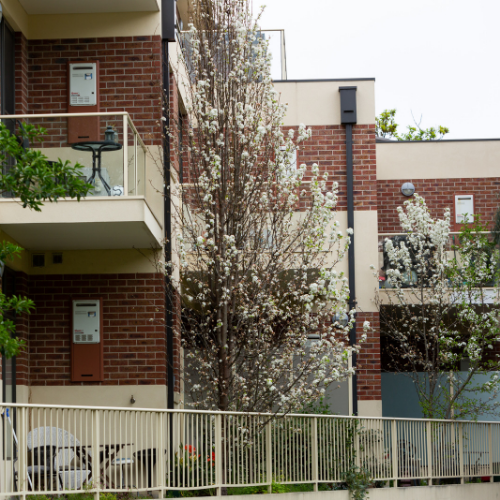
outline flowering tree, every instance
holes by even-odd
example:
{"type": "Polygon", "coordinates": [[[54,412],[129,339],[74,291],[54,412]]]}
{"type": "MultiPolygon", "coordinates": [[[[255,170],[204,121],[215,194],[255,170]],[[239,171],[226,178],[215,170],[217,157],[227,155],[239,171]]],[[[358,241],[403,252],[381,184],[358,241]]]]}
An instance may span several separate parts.
{"type": "Polygon", "coordinates": [[[477,220],[474,226],[465,228],[454,245],[450,245],[450,212],[446,210],[442,219],[432,219],[423,198],[415,194],[412,200],[405,201],[404,208],[398,207],[399,220],[406,236],[385,240],[385,251],[387,256],[386,277],[386,292],[378,295],[376,301],[380,312],[382,333],[387,339],[386,352],[391,358],[392,368],[405,374],[413,380],[424,415],[430,418],[476,418],[482,414],[495,412],[498,407],[499,380],[495,371],[500,368],[498,355],[492,353],[495,343],[500,340],[498,321],[498,294],[491,287],[496,285],[498,277],[498,253],[485,228],[477,220]]]}
{"type": "MultiPolygon", "coordinates": [[[[332,315],[346,311],[348,298],[347,279],[335,268],[346,253],[350,238],[341,232],[335,217],[337,186],[317,165],[295,169],[291,161],[299,144],[312,135],[304,126],[285,135],[281,127],[286,110],[273,86],[270,75],[271,58],[267,44],[251,14],[246,0],[194,0],[193,19],[184,53],[189,71],[189,81],[184,82],[189,99],[187,111],[191,125],[185,155],[190,161],[184,167],[184,182],[172,196],[183,201],[176,215],[179,232],[175,250],[180,259],[167,264],[180,295],[182,341],[185,352],[184,381],[196,407],[246,411],[289,411],[319,397],[330,383],[348,377],[347,358],[351,350],[347,336],[354,319],[354,310],[346,327],[332,321],[332,315]]],[[[172,139],[178,137],[174,122],[170,131],[172,139]]]]}

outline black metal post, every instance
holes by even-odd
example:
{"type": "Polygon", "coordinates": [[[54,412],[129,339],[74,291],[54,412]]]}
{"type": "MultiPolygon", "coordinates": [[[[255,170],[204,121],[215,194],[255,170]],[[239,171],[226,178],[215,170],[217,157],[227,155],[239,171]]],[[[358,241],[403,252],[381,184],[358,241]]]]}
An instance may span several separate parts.
{"type": "MultiPolygon", "coordinates": [[[[164,255],[166,263],[171,262],[172,255],[171,232],[170,157],[170,139],[168,133],[170,122],[170,79],[169,56],[169,42],[175,41],[175,0],[162,0],[162,57],[163,91],[164,98],[163,107],[163,117],[164,129],[162,127],[164,179],[164,216],[165,236],[164,255]]],[[[175,385],[173,345],[173,295],[174,291],[171,285],[170,270],[167,266],[165,280],[165,318],[166,334],[167,364],[167,408],[174,409],[174,391],[175,385]]]]}
{"type": "MultiPolygon", "coordinates": [[[[347,182],[347,226],[353,230],[353,234],[349,235],[351,240],[348,250],[348,265],[349,287],[350,292],[349,297],[349,310],[356,308],[355,268],[354,241],[355,236],[354,231],[354,205],[353,182],[353,159],[352,124],[346,124],[346,160],[347,182]]],[[[357,376],[356,373],[352,376],[352,388],[353,414],[358,416],[357,387],[357,376]]],[[[350,344],[355,345],[357,340],[356,331],[356,322],[354,322],[349,335],[350,344]]],[[[353,352],[352,359],[352,366],[356,368],[357,360],[357,355],[353,352]]]]}
{"type": "MultiPolygon", "coordinates": [[[[356,93],[357,87],[340,87],[341,107],[341,123],[345,125],[346,141],[346,167],[347,189],[347,226],[353,230],[353,234],[350,235],[351,242],[348,251],[348,265],[349,299],[349,310],[355,309],[357,303],[356,299],[355,276],[355,259],[354,206],[353,177],[353,125],[357,123],[356,102],[356,93]]],[[[358,416],[357,385],[357,374],[352,375],[352,390],[353,414],[358,416]]],[[[351,346],[356,344],[356,322],[354,322],[349,335],[349,341],[351,346]]],[[[357,357],[354,353],[352,356],[352,366],[356,367],[357,361],[357,357]]]]}

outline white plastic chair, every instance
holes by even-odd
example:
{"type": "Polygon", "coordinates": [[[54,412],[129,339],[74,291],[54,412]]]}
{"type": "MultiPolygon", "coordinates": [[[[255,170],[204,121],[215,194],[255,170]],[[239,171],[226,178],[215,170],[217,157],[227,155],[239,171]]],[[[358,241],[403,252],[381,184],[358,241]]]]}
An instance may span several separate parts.
{"type": "MultiPolygon", "coordinates": [[[[72,434],[59,428],[53,427],[39,427],[28,433],[27,440],[27,444],[29,451],[36,455],[37,449],[42,450],[46,447],[56,447],[56,452],[52,466],[59,474],[58,488],[67,489],[80,489],[83,483],[88,480],[92,470],[85,468],[78,468],[73,465],[76,451],[78,448],[82,449],[80,443],[72,434]]],[[[37,473],[37,470],[28,468],[28,474],[37,473]]],[[[84,447],[85,454],[91,457],[90,451],[84,447]]]]}

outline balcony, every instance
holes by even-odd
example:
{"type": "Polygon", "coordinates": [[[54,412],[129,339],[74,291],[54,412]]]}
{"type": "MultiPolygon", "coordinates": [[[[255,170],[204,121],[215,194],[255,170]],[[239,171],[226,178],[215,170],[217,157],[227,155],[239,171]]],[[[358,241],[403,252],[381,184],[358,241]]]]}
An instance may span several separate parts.
{"type": "MultiPolygon", "coordinates": [[[[258,33],[261,37],[269,42],[268,48],[272,56],[271,71],[271,76],[274,81],[283,80],[287,80],[286,54],[285,35],[284,29],[276,29],[274,30],[263,30],[258,33]]],[[[189,60],[190,50],[190,31],[184,31],[179,33],[179,42],[183,50],[186,55],[185,59],[188,72],[191,73],[191,65],[189,60]]]]}
{"type": "Polygon", "coordinates": [[[18,0],[28,15],[51,14],[73,14],[96,13],[136,12],[156,12],[160,10],[158,0],[107,0],[103,2],[102,0],[86,0],[83,2],[80,0],[47,0],[43,1],[37,0],[18,0]]]}
{"type": "Polygon", "coordinates": [[[0,199],[0,228],[25,248],[31,250],[51,250],[140,248],[161,247],[163,236],[163,197],[158,190],[162,191],[163,181],[154,160],[155,152],[152,146],[146,146],[127,112],[115,113],[52,114],[0,116],[6,125],[19,134],[21,123],[28,123],[47,130],[40,142],[31,144],[27,147],[39,150],[51,161],[61,160],[80,164],[82,177],[94,187],[83,200],[62,199],[55,203],[46,203],[40,213],[23,208],[17,199],[8,197],[6,192],[0,199]],[[81,146],[86,141],[104,141],[106,132],[117,145],[104,150],[94,152],[91,146],[81,146]],[[101,159],[100,176],[98,171],[99,155],[101,159]]]}

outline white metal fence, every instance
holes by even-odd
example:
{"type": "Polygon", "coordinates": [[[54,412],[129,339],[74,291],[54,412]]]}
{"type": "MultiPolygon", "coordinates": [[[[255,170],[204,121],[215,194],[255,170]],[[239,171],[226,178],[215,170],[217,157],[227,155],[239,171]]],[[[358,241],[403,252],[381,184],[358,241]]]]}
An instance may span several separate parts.
{"type": "Polygon", "coordinates": [[[311,483],[316,490],[320,483],[340,483],[350,467],[366,468],[374,481],[421,480],[434,481],[444,478],[456,478],[463,482],[468,478],[500,475],[500,422],[483,423],[450,421],[343,417],[339,416],[250,414],[195,411],[28,405],[13,404],[1,408],[2,419],[0,483],[0,495],[57,494],[64,490],[91,490],[97,496],[104,491],[157,491],[163,496],[167,490],[213,489],[212,493],[220,494],[221,488],[254,485],[270,486],[272,481],[288,484],[311,483]]]}

